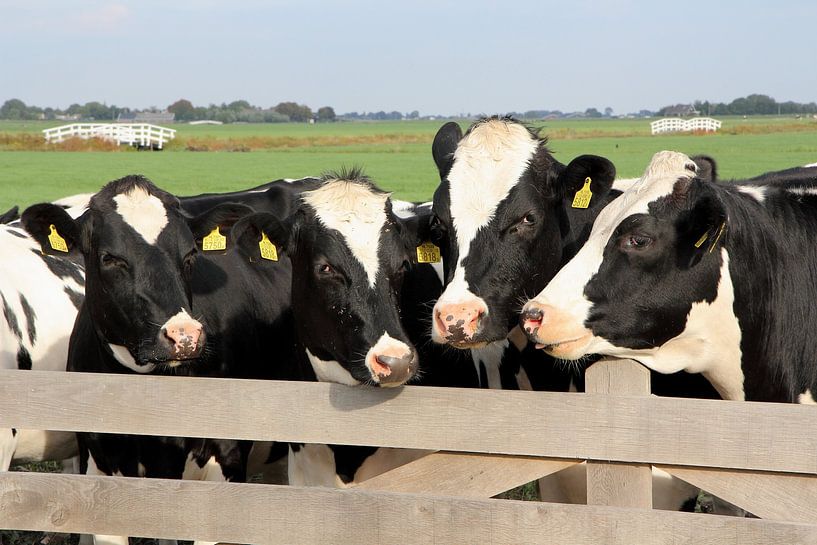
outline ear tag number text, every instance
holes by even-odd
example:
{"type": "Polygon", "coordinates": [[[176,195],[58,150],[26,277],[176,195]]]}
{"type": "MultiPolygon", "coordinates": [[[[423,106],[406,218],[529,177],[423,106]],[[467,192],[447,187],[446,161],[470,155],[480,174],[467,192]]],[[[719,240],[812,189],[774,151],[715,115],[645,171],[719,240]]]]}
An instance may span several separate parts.
{"type": "Polygon", "coordinates": [[[588,208],[592,197],[592,192],[590,188],[591,182],[591,178],[587,177],[582,188],[575,194],[572,204],[572,208],[583,209],[588,208]]]}
{"type": "Polygon", "coordinates": [[[204,251],[209,251],[226,250],[226,237],[220,233],[220,227],[216,226],[213,231],[202,239],[202,246],[204,251]]]}
{"type": "Polygon", "coordinates": [[[67,244],[64,238],[60,236],[54,224],[49,225],[50,233],[48,236],[48,240],[50,245],[53,250],[66,253],[68,252],[67,244]]]}
{"type": "Polygon", "coordinates": [[[418,263],[437,263],[441,262],[441,257],[440,248],[431,242],[427,241],[419,245],[416,249],[418,263]]]}
{"type": "Polygon", "coordinates": [[[266,233],[262,232],[262,238],[259,244],[260,253],[262,258],[267,260],[274,261],[278,261],[277,249],[274,243],[269,240],[266,233]]]}

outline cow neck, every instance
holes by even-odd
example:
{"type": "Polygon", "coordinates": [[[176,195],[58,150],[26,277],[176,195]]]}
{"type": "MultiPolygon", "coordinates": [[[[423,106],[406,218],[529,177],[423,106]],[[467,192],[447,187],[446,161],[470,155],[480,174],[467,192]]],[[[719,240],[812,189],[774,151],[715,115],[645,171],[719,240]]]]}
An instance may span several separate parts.
{"type": "MultiPolygon", "coordinates": [[[[817,337],[804,328],[803,318],[815,314],[815,304],[802,280],[812,277],[807,264],[817,263],[817,247],[814,234],[817,230],[817,218],[813,213],[814,204],[792,199],[788,191],[766,186],[762,199],[733,188],[715,187],[727,208],[728,224],[724,245],[730,257],[729,271],[735,291],[735,312],[742,331],[743,368],[746,375],[746,398],[752,400],[797,401],[799,394],[814,388],[815,376],[807,376],[811,354],[817,353],[817,337]]],[[[809,199],[817,201],[816,194],[809,199]]]]}

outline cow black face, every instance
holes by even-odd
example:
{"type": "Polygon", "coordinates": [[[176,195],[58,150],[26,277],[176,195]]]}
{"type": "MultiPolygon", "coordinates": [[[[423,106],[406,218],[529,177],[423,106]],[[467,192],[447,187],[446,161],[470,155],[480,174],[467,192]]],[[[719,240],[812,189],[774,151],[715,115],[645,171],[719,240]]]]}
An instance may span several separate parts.
{"type": "Polygon", "coordinates": [[[293,268],[292,307],[298,337],[319,380],[353,384],[367,383],[385,386],[397,386],[411,380],[418,371],[418,357],[400,322],[399,299],[404,274],[410,263],[410,253],[417,245],[403,223],[392,212],[388,195],[377,190],[368,180],[357,173],[328,176],[320,188],[304,193],[301,208],[283,223],[268,214],[255,215],[240,222],[235,231],[241,230],[242,246],[251,252],[262,236],[267,236],[291,259],[293,268]]]}
{"type": "Polygon", "coordinates": [[[660,372],[671,373],[684,369],[700,373],[706,337],[713,335],[734,345],[740,336],[732,310],[733,295],[726,262],[729,258],[721,251],[728,227],[725,210],[709,182],[694,178],[694,167],[687,169],[690,159],[682,154],[663,152],[656,155],[642,180],[611,203],[599,214],[588,241],[538,296],[525,305],[521,323],[528,336],[553,356],[574,360],[593,353],[635,358],[660,372]]]}
{"type": "Polygon", "coordinates": [[[565,246],[576,234],[571,232],[571,223],[583,223],[583,216],[593,213],[608,191],[615,175],[614,167],[606,159],[590,156],[579,157],[566,168],[555,161],[541,140],[526,127],[512,120],[492,118],[475,124],[463,138],[457,125],[450,123],[442,127],[436,136],[433,150],[442,181],[434,195],[433,241],[440,246],[444,261],[446,288],[433,310],[432,340],[461,348],[469,348],[505,338],[516,323],[522,302],[543,288],[562,263],[565,246]],[[572,209],[572,202],[589,178],[588,189],[592,195],[586,208],[572,209]]]}
{"type": "Polygon", "coordinates": [[[234,215],[237,207],[247,213],[246,207],[228,205],[193,219],[184,218],[175,198],[141,177],[131,176],[110,183],[92,198],[87,212],[75,221],[55,205],[38,205],[24,212],[24,226],[47,248],[53,245],[47,238],[51,231],[62,232],[67,248],[82,252],[86,266],[86,297],[84,305],[97,333],[120,363],[138,372],[148,372],[158,365],[174,367],[197,358],[205,347],[206,336],[203,324],[193,317],[190,281],[198,252],[195,239],[202,234],[195,231],[208,228],[211,219],[219,220],[234,215]]]}

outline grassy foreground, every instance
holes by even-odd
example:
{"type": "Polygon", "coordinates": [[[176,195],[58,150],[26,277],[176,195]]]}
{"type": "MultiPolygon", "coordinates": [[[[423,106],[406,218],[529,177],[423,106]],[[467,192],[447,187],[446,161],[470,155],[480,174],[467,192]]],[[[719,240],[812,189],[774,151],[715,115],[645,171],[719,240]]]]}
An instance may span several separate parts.
{"type": "MultiPolygon", "coordinates": [[[[279,178],[302,177],[345,166],[360,165],[385,189],[406,200],[429,200],[439,180],[430,153],[432,138],[444,121],[370,122],[313,125],[295,124],[201,126],[175,125],[178,139],[163,152],[137,152],[126,147],[111,151],[15,151],[12,146],[0,146],[0,178],[0,212],[15,204],[23,206],[76,193],[95,191],[106,182],[131,173],[142,173],[167,190],[180,194],[236,190],[279,178]],[[250,151],[188,151],[192,149],[233,149],[250,151]]],[[[706,153],[717,159],[722,178],[738,178],[817,161],[817,121],[808,119],[776,118],[724,119],[724,131],[718,134],[650,136],[648,120],[556,120],[542,124],[556,158],[566,163],[579,154],[594,153],[613,160],[621,177],[639,176],[654,152],[667,148],[691,154],[706,153]]],[[[39,143],[38,131],[54,123],[22,123],[0,122],[0,137],[6,136],[9,143],[21,135],[39,143]]]]}

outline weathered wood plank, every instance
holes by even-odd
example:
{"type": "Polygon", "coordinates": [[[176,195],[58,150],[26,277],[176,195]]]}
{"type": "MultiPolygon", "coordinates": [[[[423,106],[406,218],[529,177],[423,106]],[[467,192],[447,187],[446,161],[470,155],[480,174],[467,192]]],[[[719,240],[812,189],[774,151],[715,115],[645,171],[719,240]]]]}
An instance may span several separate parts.
{"type": "Polygon", "coordinates": [[[0,371],[0,426],[20,428],[150,434],[347,444],[659,464],[716,467],[817,474],[817,435],[802,432],[817,427],[817,411],[814,406],[630,396],[418,387],[395,389],[353,388],[336,384],[138,376],[120,376],[5,370],[0,371]]]}
{"type": "Polygon", "coordinates": [[[675,466],[656,466],[671,474],[701,488],[762,518],[798,522],[817,523],[817,475],[810,476],[775,473],[750,473],[743,471],[732,471],[720,469],[690,468],[675,466]]]}
{"type": "MultiPolygon", "coordinates": [[[[650,464],[627,464],[593,461],[587,462],[587,504],[593,505],[628,507],[652,508],[652,472],[650,464]]],[[[645,367],[631,360],[609,360],[600,360],[588,368],[585,377],[586,392],[593,394],[625,394],[646,396],[650,394],[650,373],[645,367]]]]}
{"type": "Polygon", "coordinates": [[[355,489],[412,493],[425,493],[439,495],[474,498],[488,498],[578,463],[578,460],[563,460],[478,454],[461,454],[446,452],[437,452],[423,457],[415,461],[359,483],[355,489]]]}
{"type": "Polygon", "coordinates": [[[807,544],[817,543],[817,525],[636,509],[492,500],[477,500],[362,491],[203,482],[191,482],[10,472],[0,476],[0,509],[4,527],[16,529],[139,535],[168,538],[265,544],[331,543],[339,545],[369,543],[433,544],[537,544],[549,542],[565,545],[592,543],[631,545],[648,539],[651,544],[742,545],[766,545],[770,543],[807,544]]]}

